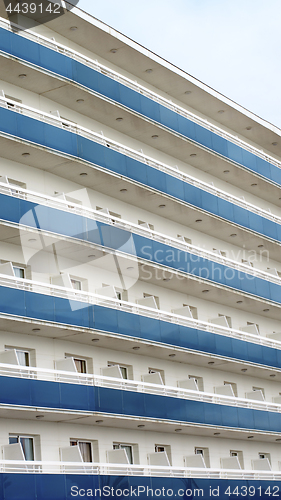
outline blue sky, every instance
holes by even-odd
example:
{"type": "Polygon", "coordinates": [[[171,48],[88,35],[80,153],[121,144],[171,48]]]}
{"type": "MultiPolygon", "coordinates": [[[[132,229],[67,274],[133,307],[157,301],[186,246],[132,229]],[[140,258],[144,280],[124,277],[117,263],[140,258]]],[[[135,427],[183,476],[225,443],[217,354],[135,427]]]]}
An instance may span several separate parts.
{"type": "Polygon", "coordinates": [[[281,0],[141,0],[80,0],[78,6],[177,66],[216,90],[265,119],[281,128],[281,101],[280,97],[281,77],[281,0]]]}

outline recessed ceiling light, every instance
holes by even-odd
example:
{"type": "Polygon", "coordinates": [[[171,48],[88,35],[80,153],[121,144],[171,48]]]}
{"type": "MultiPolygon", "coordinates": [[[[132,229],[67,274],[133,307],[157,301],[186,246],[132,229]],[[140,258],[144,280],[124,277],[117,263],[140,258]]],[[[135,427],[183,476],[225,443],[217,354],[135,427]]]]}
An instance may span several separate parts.
{"type": "Polygon", "coordinates": [[[101,339],[97,338],[94,338],[90,340],[93,342],[97,342],[101,339]]]}
{"type": "Polygon", "coordinates": [[[119,49],[113,48],[109,51],[114,54],[118,52],[116,51],[119,49]]]}
{"type": "Polygon", "coordinates": [[[131,349],[135,350],[139,350],[141,348],[139,346],[135,346],[131,349]]]}
{"type": "Polygon", "coordinates": [[[153,72],[153,69],[146,69],[145,72],[149,74],[153,72]]]}
{"type": "Polygon", "coordinates": [[[216,432],[215,431],[214,436],[216,436],[220,435],[220,432],[216,432]]]}
{"type": "Polygon", "coordinates": [[[124,193],[122,192],[127,192],[127,189],[126,188],[122,188],[121,190],[120,188],[120,192],[121,192],[124,193]]]}
{"type": "Polygon", "coordinates": [[[264,246],[265,245],[262,244],[258,245],[258,248],[263,248],[264,246]]]}
{"type": "Polygon", "coordinates": [[[209,360],[208,365],[212,365],[216,362],[213,361],[210,361],[209,360]]]}
{"type": "Polygon", "coordinates": [[[274,378],[275,376],[276,378],[276,374],[270,374],[270,377],[274,378]]]}
{"type": "Polygon", "coordinates": [[[206,289],[202,290],[202,293],[208,293],[209,291],[209,289],[206,289]]]}
{"type": "Polygon", "coordinates": [[[28,76],[25,74],[20,74],[17,76],[21,79],[24,79],[28,76]]]}
{"type": "Polygon", "coordinates": [[[71,27],[70,28],[71,31],[75,31],[79,28],[77,26],[73,26],[71,27]]]}
{"type": "Polygon", "coordinates": [[[173,358],[176,357],[176,354],[169,354],[169,357],[173,358]]]}
{"type": "Polygon", "coordinates": [[[184,92],[185,95],[189,95],[193,92],[189,90],[188,90],[184,92]]]}
{"type": "Polygon", "coordinates": [[[152,135],[151,138],[155,139],[159,137],[158,135],[152,135]]]}
{"type": "Polygon", "coordinates": [[[38,328],[35,328],[31,330],[34,332],[38,332],[42,329],[38,328]]]}
{"type": "Polygon", "coordinates": [[[279,144],[276,142],[272,142],[273,147],[274,146],[277,146],[279,144]]]}
{"type": "Polygon", "coordinates": [[[160,203],[159,208],[164,208],[167,206],[165,204],[161,204],[160,203]]]}
{"type": "Polygon", "coordinates": [[[244,302],[241,300],[239,300],[235,303],[240,304],[244,302]]]}
{"type": "Polygon", "coordinates": [[[21,156],[26,157],[30,156],[30,153],[26,152],[24,153],[21,154],[23,155],[21,156]]]}
{"type": "Polygon", "coordinates": [[[248,436],[248,439],[250,439],[254,438],[254,436],[248,436]]]}
{"type": "Polygon", "coordinates": [[[170,281],[171,280],[171,276],[170,278],[163,278],[163,281],[166,282],[170,281]]]}
{"type": "Polygon", "coordinates": [[[127,266],[127,270],[133,270],[135,268],[133,266],[129,266],[128,268],[127,266]]]}
{"type": "Polygon", "coordinates": [[[97,420],[94,422],[99,423],[103,423],[103,420],[97,420]]]}
{"type": "Polygon", "coordinates": [[[177,428],[176,430],[175,428],[175,432],[181,432],[183,430],[181,428],[177,428]]]}
{"type": "Polygon", "coordinates": [[[37,241],[36,238],[32,238],[28,239],[28,242],[32,242],[37,241]]]}
{"type": "Polygon", "coordinates": [[[77,99],[76,102],[79,103],[85,102],[84,101],[84,99],[77,99]]]}
{"type": "Polygon", "coordinates": [[[202,219],[196,219],[195,222],[198,223],[202,222],[202,219]]]}
{"type": "Polygon", "coordinates": [[[245,130],[249,131],[253,128],[250,126],[249,126],[245,128],[247,129],[245,130]]]}
{"type": "Polygon", "coordinates": [[[94,258],[97,256],[94,254],[90,254],[92,255],[88,255],[88,258],[94,258]]]}
{"type": "Polygon", "coordinates": [[[44,418],[44,415],[36,415],[36,419],[40,419],[44,418]]]}
{"type": "Polygon", "coordinates": [[[146,426],[144,424],[140,424],[136,427],[140,428],[144,428],[146,426]]]}
{"type": "Polygon", "coordinates": [[[241,372],[245,373],[247,370],[247,368],[243,368],[242,370],[241,368],[241,372]]]}
{"type": "Polygon", "coordinates": [[[117,116],[116,121],[120,122],[124,120],[123,119],[122,117],[118,117],[117,116]]]}
{"type": "Polygon", "coordinates": [[[257,183],[252,183],[251,185],[252,187],[257,186],[257,183]]]}
{"type": "Polygon", "coordinates": [[[198,155],[194,153],[193,153],[189,155],[191,156],[189,157],[196,157],[198,155]]]}
{"type": "Polygon", "coordinates": [[[231,171],[228,170],[224,170],[223,173],[227,174],[231,171]]]}
{"type": "Polygon", "coordinates": [[[230,233],[230,237],[236,237],[238,235],[236,233],[232,233],[231,235],[230,233]]]}
{"type": "Polygon", "coordinates": [[[264,309],[263,308],[263,312],[269,312],[271,310],[268,308],[264,309]]]}
{"type": "Polygon", "coordinates": [[[89,175],[85,172],[83,172],[78,175],[82,176],[86,176],[89,175]]]}
{"type": "Polygon", "coordinates": [[[219,109],[218,114],[222,114],[226,111],[223,110],[220,110],[219,109]]]}

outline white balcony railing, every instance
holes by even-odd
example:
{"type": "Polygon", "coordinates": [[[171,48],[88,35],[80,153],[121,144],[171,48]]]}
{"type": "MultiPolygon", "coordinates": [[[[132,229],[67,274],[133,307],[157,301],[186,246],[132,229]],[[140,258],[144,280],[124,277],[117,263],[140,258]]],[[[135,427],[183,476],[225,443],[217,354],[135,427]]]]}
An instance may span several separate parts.
{"type": "Polygon", "coordinates": [[[75,372],[57,370],[45,369],[38,367],[28,367],[20,365],[16,365],[0,363],[0,376],[21,378],[32,379],[64,383],[101,387],[132,392],[151,394],[180,399],[185,400],[193,400],[195,401],[239,408],[245,408],[264,411],[268,411],[276,413],[281,413],[281,404],[266,402],[268,401],[259,401],[243,398],[233,397],[198,391],[183,388],[138,381],[91,374],[83,374],[75,372]]]}
{"type": "Polygon", "coordinates": [[[255,268],[247,264],[241,263],[235,260],[182,241],[178,239],[141,226],[100,211],[67,201],[41,194],[15,186],[0,182],[0,193],[6,195],[26,200],[39,205],[44,205],[53,208],[89,218],[133,233],[170,246],[179,250],[188,252],[200,258],[218,263],[239,271],[265,280],[277,284],[281,285],[281,278],[265,271],[255,268]]]}
{"type": "Polygon", "coordinates": [[[0,286],[2,286],[29,291],[46,295],[55,296],[69,300],[83,302],[86,304],[98,305],[138,315],[160,320],[174,324],[192,328],[253,343],[259,345],[265,346],[277,349],[281,349],[281,342],[276,340],[235,329],[217,325],[213,323],[202,321],[168,312],[158,309],[151,308],[137,304],[92,293],[80,291],[40,282],[0,274],[0,286]]]}
{"type": "Polygon", "coordinates": [[[181,478],[231,479],[250,480],[259,480],[281,481],[281,471],[263,471],[222,469],[206,468],[192,468],[168,466],[127,465],[119,464],[97,463],[87,463],[48,461],[20,461],[2,460],[0,463],[0,473],[21,473],[44,474],[68,474],[113,476],[112,475],[128,476],[151,477],[156,476],[160,477],[181,478]]]}
{"type": "Polygon", "coordinates": [[[119,73],[92,59],[50,38],[45,37],[29,30],[23,30],[19,25],[9,22],[2,18],[0,21],[0,27],[13,32],[21,36],[53,50],[61,53],[103,74],[114,80],[123,84],[129,88],[145,96],[188,119],[215,133],[219,136],[224,138],[280,168],[281,168],[281,163],[272,156],[255,147],[250,145],[246,142],[230,133],[225,131],[218,126],[210,123],[207,119],[202,118],[169,100],[127,77],[124,76],[119,73]]]}
{"type": "Polygon", "coordinates": [[[207,183],[185,173],[176,168],[171,167],[150,157],[105,137],[103,134],[99,134],[60,117],[36,109],[6,98],[2,94],[0,97],[0,107],[10,108],[13,111],[60,128],[62,128],[82,136],[102,145],[107,146],[120,153],[135,159],[156,169],[181,180],[191,185],[199,188],[220,198],[230,202],[276,223],[281,224],[281,217],[269,211],[260,208],[236,196],[230,194],[207,183]]]}

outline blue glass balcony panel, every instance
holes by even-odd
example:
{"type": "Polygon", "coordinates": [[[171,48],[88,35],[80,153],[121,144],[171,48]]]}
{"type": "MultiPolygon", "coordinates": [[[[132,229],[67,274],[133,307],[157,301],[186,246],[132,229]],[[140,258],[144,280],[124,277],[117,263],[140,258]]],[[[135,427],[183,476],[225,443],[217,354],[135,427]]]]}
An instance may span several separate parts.
{"type": "Polygon", "coordinates": [[[281,417],[269,419],[270,410],[256,410],[240,407],[169,397],[153,394],[121,390],[103,387],[96,387],[79,384],[64,383],[26,379],[11,377],[1,377],[0,404],[11,404],[35,407],[51,408],[60,410],[97,412],[157,419],[174,420],[209,425],[276,432],[280,431],[281,417]],[[46,394],[47,400],[43,399],[42,394],[46,394]]]}
{"type": "MultiPolygon", "coordinates": [[[[1,486],[3,490],[3,500],[39,500],[37,495],[36,480],[36,476],[32,474],[0,474],[0,480],[2,484],[1,486]]],[[[68,498],[66,496],[62,496],[63,500],[68,498]]],[[[38,481],[40,484],[40,480],[38,477],[38,481]]]]}
{"type": "Polygon", "coordinates": [[[118,333],[122,333],[124,335],[128,335],[134,337],[136,332],[137,334],[137,338],[140,334],[140,323],[139,316],[131,314],[129,314],[123,311],[117,311],[117,323],[116,328],[117,326],[118,333]]]}
{"type": "Polygon", "coordinates": [[[182,134],[186,137],[197,142],[203,146],[240,164],[254,172],[261,173],[266,178],[271,179],[280,184],[281,180],[281,173],[279,168],[249,152],[199,125],[194,123],[148,98],[103,74],[49,48],[41,46],[34,42],[26,39],[4,29],[1,29],[0,49],[18,58],[31,63],[73,81],[110,99],[174,131],[182,134]]]}
{"type": "Polygon", "coordinates": [[[281,481],[256,479],[247,480],[231,479],[211,479],[193,478],[145,476],[134,476],[133,469],[129,476],[121,475],[121,470],[119,476],[109,475],[94,475],[85,473],[81,474],[48,474],[40,473],[28,474],[0,473],[0,486],[1,500],[68,500],[74,497],[80,498],[92,496],[99,500],[107,496],[114,500],[127,498],[156,496],[160,500],[164,500],[168,496],[173,499],[178,497],[191,498],[201,497],[208,498],[211,490],[219,500],[224,500],[230,491],[236,491],[236,497],[241,491],[244,497],[244,492],[251,491],[250,496],[257,492],[253,498],[266,498],[269,493],[273,494],[281,489],[281,481]],[[100,491],[103,496],[98,496],[100,491]]]}
{"type": "Polygon", "coordinates": [[[21,290],[10,288],[0,287],[0,310],[2,313],[21,316],[26,316],[25,294],[21,290]]]}
{"type": "MultiPolygon", "coordinates": [[[[59,388],[60,392],[60,408],[67,409],[83,411],[96,411],[95,398],[95,392],[90,389],[93,389],[85,385],[79,384],[75,385],[65,383],[61,383],[59,388]]],[[[43,406],[47,406],[44,403],[43,406]]]]}
{"type": "MultiPolygon", "coordinates": [[[[63,404],[62,394],[64,394],[63,390],[61,391],[60,383],[45,381],[38,380],[34,381],[34,379],[30,385],[30,405],[36,405],[40,407],[52,407],[59,408],[62,400],[63,404]]],[[[76,397],[75,391],[75,390],[71,393],[71,397],[76,397]]],[[[66,403],[65,407],[67,410],[68,406],[66,403]]],[[[81,400],[80,402],[83,407],[83,403],[81,400]]]]}
{"type": "Polygon", "coordinates": [[[210,149],[212,149],[213,144],[212,143],[212,132],[208,130],[197,124],[196,125],[195,127],[196,131],[196,139],[198,143],[210,149]]]}
{"type": "MultiPolygon", "coordinates": [[[[73,485],[80,485],[80,488],[92,488],[94,479],[98,482],[98,476],[85,475],[83,476],[76,476],[60,474],[55,475],[43,474],[29,474],[35,479],[36,496],[36,500],[48,500],[52,499],[61,500],[65,500],[69,498],[69,494],[73,485]],[[85,478],[85,484],[83,481],[85,478]]],[[[27,489],[23,497],[16,497],[11,500],[28,500],[28,491],[27,489]]],[[[19,486],[21,483],[21,479],[22,473],[16,478],[19,486]]],[[[14,478],[10,476],[10,481],[14,478]]]]}
{"type": "Polygon", "coordinates": [[[119,332],[118,327],[117,315],[117,311],[113,309],[109,309],[99,306],[95,305],[93,308],[94,310],[94,328],[98,330],[103,330],[103,331],[120,333],[119,332]],[[118,331],[116,332],[116,328],[118,331]]]}
{"type": "Polygon", "coordinates": [[[39,319],[43,316],[46,321],[51,321],[51,322],[55,321],[55,298],[52,296],[44,295],[44,300],[42,300],[42,295],[32,292],[27,293],[29,294],[25,294],[25,309],[23,314],[30,318],[34,318],[39,319]]]}

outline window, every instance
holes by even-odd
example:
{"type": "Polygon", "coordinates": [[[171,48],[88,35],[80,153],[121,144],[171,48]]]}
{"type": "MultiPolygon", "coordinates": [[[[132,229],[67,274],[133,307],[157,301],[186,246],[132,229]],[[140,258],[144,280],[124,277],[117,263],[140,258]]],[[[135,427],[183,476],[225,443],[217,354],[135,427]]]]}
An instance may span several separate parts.
{"type": "Polygon", "coordinates": [[[20,443],[22,448],[25,460],[32,461],[34,461],[34,441],[33,437],[24,436],[18,435],[10,435],[9,438],[9,444],[11,444],[20,443]]]}
{"type": "Polygon", "coordinates": [[[231,386],[233,392],[236,398],[238,396],[237,389],[237,384],[235,383],[230,382],[226,381],[224,381],[224,385],[226,386],[227,385],[231,386]]]}
{"type": "Polygon", "coordinates": [[[20,278],[25,278],[25,269],[21,267],[17,266],[14,266],[13,264],[13,269],[15,276],[15,277],[20,278]]]}
{"type": "Polygon", "coordinates": [[[226,257],[226,252],[219,249],[213,248],[213,251],[217,254],[223,257],[226,257]]]}
{"type": "Polygon", "coordinates": [[[164,452],[166,451],[165,446],[161,445],[155,445],[155,452],[164,452]]]}
{"type": "Polygon", "coordinates": [[[149,223],[145,221],[138,220],[138,224],[141,225],[141,226],[151,230],[154,230],[154,225],[149,223]]]}
{"type": "Polygon", "coordinates": [[[155,453],[161,453],[165,452],[168,458],[169,464],[172,464],[172,460],[171,447],[170,445],[156,444],[155,445],[155,453]]]}
{"type": "Polygon", "coordinates": [[[188,244],[192,244],[192,240],[191,239],[179,234],[177,234],[177,238],[182,241],[188,244]]]}
{"type": "Polygon", "coordinates": [[[82,290],[82,285],[81,281],[78,281],[80,280],[70,278],[70,279],[73,289],[78,290],[82,290]]]}
{"type": "Polygon", "coordinates": [[[108,366],[108,367],[113,366],[119,366],[122,376],[123,379],[128,379],[128,367],[123,365],[121,365],[117,363],[110,363],[109,361],[108,366]]]}
{"type": "Polygon", "coordinates": [[[253,386],[252,389],[255,393],[255,391],[260,391],[262,393],[263,397],[265,397],[265,393],[264,388],[258,387],[253,386]]]}
{"type": "Polygon", "coordinates": [[[209,453],[209,449],[207,448],[195,447],[194,451],[196,455],[201,455],[203,457],[206,467],[210,467],[209,453]]]}
{"type": "Polygon", "coordinates": [[[144,299],[147,298],[151,297],[154,298],[157,308],[159,309],[160,307],[159,297],[157,296],[146,293],[143,293],[143,297],[144,299]]]}
{"type": "Polygon", "coordinates": [[[165,383],[165,379],[164,370],[151,368],[148,368],[148,373],[150,374],[159,373],[159,374],[161,378],[163,383],[165,383]]]}
{"type": "Polygon", "coordinates": [[[21,104],[22,102],[23,101],[13,96],[7,95],[5,95],[6,99],[8,100],[7,103],[7,107],[10,109],[16,108],[16,104],[14,103],[18,103],[21,104]],[[16,102],[9,102],[9,100],[14,101],[16,102]]]}
{"type": "Polygon", "coordinates": [[[183,304],[183,307],[188,307],[190,311],[191,317],[194,319],[198,319],[198,312],[197,307],[186,304],[183,304]]]}
{"type": "Polygon", "coordinates": [[[19,363],[22,366],[30,366],[30,352],[28,351],[23,350],[14,348],[12,347],[8,347],[4,349],[7,351],[11,350],[15,350],[16,352],[19,363]]]}
{"type": "Polygon", "coordinates": [[[203,377],[194,376],[192,375],[188,375],[188,377],[190,380],[194,380],[196,385],[197,385],[198,390],[200,391],[204,391],[203,377]]]}
{"type": "Polygon", "coordinates": [[[78,373],[87,373],[86,360],[77,358],[73,358],[76,368],[78,373]]]}
{"type": "Polygon", "coordinates": [[[70,446],[78,446],[82,456],[83,461],[86,462],[92,462],[92,447],[91,442],[87,442],[78,440],[70,440],[70,446]]]}
{"type": "Polygon", "coordinates": [[[133,464],[133,449],[132,445],[119,443],[113,443],[113,449],[124,449],[128,458],[129,463],[132,464],[133,464]]]}
{"type": "Polygon", "coordinates": [[[243,453],[242,451],[234,450],[230,450],[230,457],[237,457],[238,460],[241,468],[243,469],[244,467],[243,457],[243,453]]]}
{"type": "Polygon", "coordinates": [[[270,462],[268,463],[271,463],[271,460],[270,453],[267,453],[261,452],[257,455],[259,455],[259,459],[266,459],[270,462]]]}
{"type": "Polygon", "coordinates": [[[219,317],[223,317],[225,318],[227,323],[230,329],[232,326],[232,321],[231,317],[227,316],[223,314],[218,313],[220,314],[218,314],[219,317]]]}

